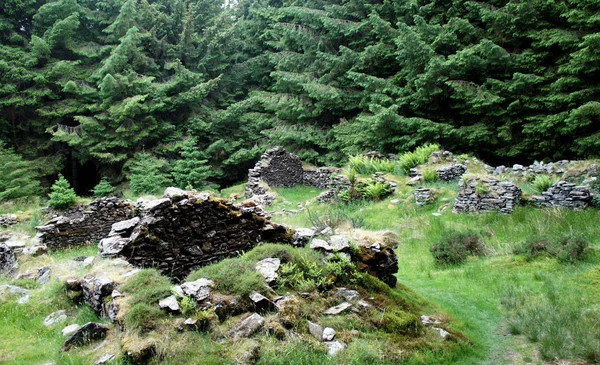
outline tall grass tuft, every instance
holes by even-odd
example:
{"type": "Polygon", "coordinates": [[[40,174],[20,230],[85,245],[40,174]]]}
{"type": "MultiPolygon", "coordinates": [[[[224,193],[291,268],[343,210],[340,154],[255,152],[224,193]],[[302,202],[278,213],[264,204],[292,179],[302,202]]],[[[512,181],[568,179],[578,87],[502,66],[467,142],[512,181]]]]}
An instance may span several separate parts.
{"type": "Polygon", "coordinates": [[[381,159],[373,157],[369,158],[364,156],[357,155],[357,156],[349,156],[348,168],[353,170],[362,175],[369,175],[378,172],[386,173],[390,173],[394,172],[396,164],[395,161],[390,160],[386,159],[381,159]]]}
{"type": "Polygon", "coordinates": [[[532,187],[533,187],[536,193],[541,194],[547,190],[553,185],[559,181],[558,177],[549,175],[536,175],[532,183],[532,187]]]}
{"type": "Polygon", "coordinates": [[[407,152],[399,156],[398,163],[401,169],[404,173],[408,175],[411,169],[426,163],[432,153],[440,150],[439,145],[435,144],[426,144],[416,148],[413,152],[407,152]]]}

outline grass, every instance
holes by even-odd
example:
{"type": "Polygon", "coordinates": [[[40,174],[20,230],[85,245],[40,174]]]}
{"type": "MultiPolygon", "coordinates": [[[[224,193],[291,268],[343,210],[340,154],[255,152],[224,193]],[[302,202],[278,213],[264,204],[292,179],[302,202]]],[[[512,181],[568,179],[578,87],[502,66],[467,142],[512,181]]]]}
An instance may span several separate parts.
{"type": "Polygon", "coordinates": [[[264,279],[261,274],[255,270],[255,263],[243,258],[228,258],[218,263],[203,267],[193,272],[187,277],[186,281],[194,281],[203,278],[212,279],[215,283],[215,289],[225,294],[238,295],[247,295],[255,291],[261,292],[266,288],[264,279]]]}

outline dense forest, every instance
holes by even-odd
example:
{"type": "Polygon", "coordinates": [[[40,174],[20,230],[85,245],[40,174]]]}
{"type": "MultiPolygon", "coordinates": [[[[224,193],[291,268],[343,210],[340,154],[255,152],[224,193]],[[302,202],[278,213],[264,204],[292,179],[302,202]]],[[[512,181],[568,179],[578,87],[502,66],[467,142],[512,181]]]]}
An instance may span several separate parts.
{"type": "Polygon", "coordinates": [[[0,15],[0,201],[39,187],[25,185],[38,176],[45,185],[62,172],[82,195],[106,176],[114,185],[126,181],[131,171],[165,171],[161,176],[179,186],[200,188],[210,184],[226,185],[244,178],[247,170],[267,147],[280,144],[314,164],[337,164],[345,155],[374,150],[389,153],[403,152],[430,141],[456,152],[470,152],[493,163],[527,162],[532,160],[595,157],[600,150],[600,19],[600,0],[494,0],[490,1],[390,0],[243,0],[225,3],[209,0],[1,0],[0,15]]]}

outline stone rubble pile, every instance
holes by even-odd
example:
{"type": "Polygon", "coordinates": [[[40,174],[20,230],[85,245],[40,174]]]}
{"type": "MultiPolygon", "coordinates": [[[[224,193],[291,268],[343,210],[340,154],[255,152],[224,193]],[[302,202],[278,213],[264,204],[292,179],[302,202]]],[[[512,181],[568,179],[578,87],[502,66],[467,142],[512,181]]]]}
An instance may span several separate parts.
{"type": "Polygon", "coordinates": [[[177,188],[169,188],[165,193],[165,197],[140,204],[139,211],[144,212],[141,218],[113,224],[110,235],[99,242],[100,253],[104,256],[121,256],[134,265],[140,267],[155,267],[164,274],[172,278],[182,279],[195,268],[213,263],[249,250],[262,241],[277,242],[290,242],[292,234],[286,227],[271,222],[264,217],[264,211],[254,204],[245,203],[234,205],[225,199],[213,198],[207,193],[191,194],[177,188]]]}
{"type": "Polygon", "coordinates": [[[0,215],[0,226],[2,226],[7,227],[15,224],[18,223],[18,217],[14,214],[2,214],[4,215],[0,215]]]}
{"type": "Polygon", "coordinates": [[[518,205],[522,195],[522,191],[517,185],[507,182],[501,182],[492,178],[472,178],[468,179],[462,179],[459,183],[459,190],[455,200],[453,213],[463,213],[493,211],[497,211],[508,214],[512,213],[513,209],[518,205]]]}
{"type": "Polygon", "coordinates": [[[15,255],[11,248],[4,243],[0,243],[0,275],[10,275],[14,274],[17,268],[17,260],[15,255]]]}
{"type": "Polygon", "coordinates": [[[84,211],[82,216],[78,218],[63,216],[56,217],[47,222],[42,226],[35,227],[38,232],[37,236],[41,242],[51,249],[62,248],[97,242],[108,235],[111,230],[111,226],[115,223],[132,217],[133,211],[133,204],[128,201],[113,197],[97,199],[91,202],[87,211],[84,211]]]}
{"type": "Polygon", "coordinates": [[[503,165],[494,168],[490,167],[487,171],[494,175],[511,175],[520,177],[540,175],[561,175],[568,171],[580,171],[581,174],[588,178],[593,177],[598,177],[598,164],[589,164],[585,161],[571,160],[561,160],[561,161],[545,163],[541,162],[535,162],[529,166],[525,166],[520,164],[515,164],[511,167],[507,167],[503,165]]]}
{"type": "Polygon", "coordinates": [[[563,207],[578,210],[587,208],[591,204],[592,196],[592,192],[590,188],[586,186],[577,186],[574,184],[564,181],[560,181],[541,194],[531,198],[534,204],[540,207],[563,207]]]}
{"type": "Polygon", "coordinates": [[[460,179],[464,174],[468,167],[463,164],[451,164],[453,165],[448,165],[440,167],[441,168],[436,169],[440,181],[447,182],[456,181],[460,179]]]}

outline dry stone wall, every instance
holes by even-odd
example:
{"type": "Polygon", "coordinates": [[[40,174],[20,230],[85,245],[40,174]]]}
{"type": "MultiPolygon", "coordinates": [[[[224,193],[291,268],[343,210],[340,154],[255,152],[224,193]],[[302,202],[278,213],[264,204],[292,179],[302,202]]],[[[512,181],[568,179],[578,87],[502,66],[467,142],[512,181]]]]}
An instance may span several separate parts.
{"type": "Polygon", "coordinates": [[[522,191],[517,185],[507,182],[501,182],[492,178],[474,178],[470,179],[464,179],[459,182],[459,190],[455,202],[453,211],[456,213],[462,213],[492,211],[497,211],[508,214],[512,213],[513,209],[518,205],[522,195],[522,191]]]}
{"type": "Polygon", "coordinates": [[[111,236],[102,240],[99,245],[100,253],[106,256],[121,256],[134,265],[141,267],[155,267],[167,276],[178,279],[183,279],[195,268],[213,263],[249,250],[262,241],[275,242],[289,242],[292,236],[285,227],[271,222],[264,217],[264,211],[255,205],[248,203],[236,206],[226,200],[211,197],[205,193],[191,195],[179,189],[169,188],[163,198],[143,203],[140,208],[144,215],[137,221],[131,220],[114,224],[111,236]]]}
{"type": "Polygon", "coordinates": [[[59,216],[50,220],[41,226],[35,228],[38,232],[37,236],[41,242],[54,249],[80,245],[87,243],[94,243],[99,241],[108,235],[111,230],[112,224],[132,217],[134,205],[128,201],[112,197],[114,198],[103,198],[92,201],[89,206],[89,210],[83,212],[81,217],[74,218],[63,216],[59,216]]]}
{"type": "Polygon", "coordinates": [[[574,184],[564,181],[560,181],[539,196],[533,196],[532,200],[537,206],[544,207],[563,207],[578,210],[587,208],[590,204],[592,199],[592,193],[590,188],[586,186],[577,186],[574,184]]]}

